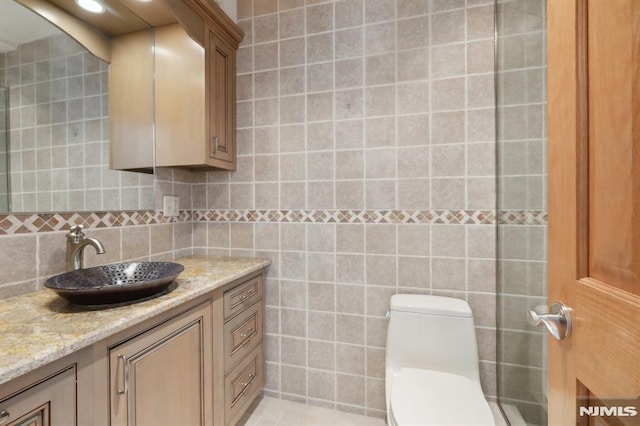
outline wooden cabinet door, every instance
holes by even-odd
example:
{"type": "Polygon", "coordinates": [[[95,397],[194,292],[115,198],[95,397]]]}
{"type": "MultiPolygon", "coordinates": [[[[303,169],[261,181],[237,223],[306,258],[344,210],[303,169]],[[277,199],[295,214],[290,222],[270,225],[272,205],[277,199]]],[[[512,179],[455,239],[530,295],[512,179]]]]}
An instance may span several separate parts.
{"type": "Polygon", "coordinates": [[[71,426],[76,425],[76,369],[72,367],[40,383],[12,397],[0,402],[0,424],[8,426],[71,426]]]}
{"type": "Polygon", "coordinates": [[[235,49],[230,46],[217,36],[213,29],[207,28],[206,62],[207,106],[209,157],[209,163],[213,166],[229,170],[235,170],[235,125],[236,121],[235,92],[235,49]]]}
{"type": "Polygon", "coordinates": [[[638,398],[640,392],[640,211],[640,0],[550,0],[548,4],[549,176],[549,302],[561,301],[573,309],[573,333],[564,340],[549,340],[549,425],[591,424],[639,424],[638,398]]]}
{"type": "Polygon", "coordinates": [[[174,425],[195,426],[212,424],[212,394],[211,302],[207,302],[173,319],[110,349],[109,357],[111,425],[145,426],[174,425]]]}

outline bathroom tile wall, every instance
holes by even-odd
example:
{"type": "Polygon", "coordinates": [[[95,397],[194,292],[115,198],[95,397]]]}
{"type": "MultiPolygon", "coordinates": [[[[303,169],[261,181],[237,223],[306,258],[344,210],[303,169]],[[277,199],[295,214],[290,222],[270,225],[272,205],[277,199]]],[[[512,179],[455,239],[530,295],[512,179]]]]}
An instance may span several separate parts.
{"type": "Polygon", "coordinates": [[[153,207],[153,175],[109,170],[108,135],[108,107],[107,64],[93,56],[69,36],[61,34],[21,45],[15,50],[0,54],[0,86],[10,87],[11,204],[13,212],[24,212],[138,209],[149,209],[153,207]]]}
{"type": "Polygon", "coordinates": [[[512,210],[525,211],[544,220],[512,224],[502,215],[498,215],[499,333],[498,340],[499,396],[503,402],[517,407],[528,424],[543,424],[546,418],[546,335],[543,329],[528,326],[524,312],[537,306],[546,304],[546,152],[545,115],[546,111],[545,12],[546,1],[542,0],[498,0],[498,85],[497,114],[500,125],[498,129],[498,213],[512,210]]]}
{"type": "Polygon", "coordinates": [[[495,213],[493,6],[492,0],[443,1],[381,0],[306,1],[302,0],[238,0],[238,22],[247,34],[238,53],[238,172],[198,172],[193,175],[193,209],[280,211],[288,213],[285,220],[254,219],[257,215],[236,215],[241,220],[194,222],[194,251],[198,253],[266,256],[273,260],[266,287],[267,394],[273,396],[380,417],[384,415],[384,348],[387,322],[384,316],[391,295],[400,292],[423,293],[459,297],[469,301],[476,317],[483,385],[488,396],[496,396],[495,333],[495,225],[457,221],[457,214],[495,213]],[[442,214],[441,219],[414,223],[403,219],[416,212],[442,214]],[[378,223],[368,218],[386,215],[390,210],[399,211],[394,220],[378,223]],[[348,211],[327,222],[317,219],[335,211],[348,211]]]}
{"type": "MultiPolygon", "coordinates": [[[[0,300],[41,289],[46,278],[65,270],[65,235],[68,230],[68,223],[84,223],[86,228],[85,233],[100,240],[105,247],[106,253],[98,257],[90,246],[85,250],[85,258],[87,266],[133,260],[169,260],[193,254],[192,226],[191,216],[184,214],[178,218],[164,218],[161,213],[154,211],[145,211],[137,213],[116,211],[104,213],[65,214],[32,216],[28,215],[0,215],[0,227],[9,232],[0,236],[0,257],[9,262],[10,266],[3,268],[0,274],[0,300]],[[48,228],[45,222],[54,224],[54,229],[65,229],[57,231],[44,231],[48,228]],[[41,231],[36,231],[38,224],[41,231]]],[[[168,169],[159,169],[156,175],[157,185],[156,197],[160,200],[163,194],[180,194],[182,204],[188,209],[191,202],[191,173],[180,170],[168,169]]]]}

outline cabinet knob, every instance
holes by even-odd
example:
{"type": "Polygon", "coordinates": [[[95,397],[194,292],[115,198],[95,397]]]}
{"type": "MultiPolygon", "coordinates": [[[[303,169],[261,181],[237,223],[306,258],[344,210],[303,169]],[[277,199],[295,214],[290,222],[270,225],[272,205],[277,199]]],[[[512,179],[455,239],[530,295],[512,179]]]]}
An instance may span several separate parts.
{"type": "Polygon", "coordinates": [[[10,414],[8,411],[4,410],[0,411],[0,424],[3,424],[10,419],[10,414]]]}

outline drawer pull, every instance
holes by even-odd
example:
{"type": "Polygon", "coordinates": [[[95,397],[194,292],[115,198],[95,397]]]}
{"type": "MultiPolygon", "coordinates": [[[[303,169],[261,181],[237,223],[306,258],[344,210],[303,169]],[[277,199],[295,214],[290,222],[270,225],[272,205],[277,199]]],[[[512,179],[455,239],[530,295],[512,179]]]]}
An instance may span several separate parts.
{"type": "Polygon", "coordinates": [[[247,382],[241,383],[241,385],[244,389],[245,388],[250,384],[251,384],[252,380],[254,377],[254,375],[253,374],[249,374],[247,378],[248,379],[247,382]]]}
{"type": "Polygon", "coordinates": [[[240,385],[244,387],[243,388],[239,395],[231,402],[231,406],[233,407],[245,394],[251,387],[254,382],[255,382],[255,378],[256,376],[250,373],[249,378],[250,378],[247,382],[243,383],[240,385]]]}
{"type": "Polygon", "coordinates": [[[255,292],[248,290],[242,295],[241,295],[239,299],[242,301],[243,301],[255,295],[255,292]]]}
{"type": "Polygon", "coordinates": [[[8,411],[4,410],[0,411],[0,424],[3,424],[10,419],[10,414],[8,411]]]}
{"type": "Polygon", "coordinates": [[[247,329],[245,333],[240,334],[241,339],[242,338],[245,338],[253,334],[254,333],[254,329],[251,327],[247,329]]]}
{"type": "Polygon", "coordinates": [[[129,365],[128,360],[126,356],[118,353],[117,357],[118,361],[122,358],[123,366],[123,388],[118,388],[116,392],[120,395],[126,394],[128,391],[129,369],[129,365]]]}

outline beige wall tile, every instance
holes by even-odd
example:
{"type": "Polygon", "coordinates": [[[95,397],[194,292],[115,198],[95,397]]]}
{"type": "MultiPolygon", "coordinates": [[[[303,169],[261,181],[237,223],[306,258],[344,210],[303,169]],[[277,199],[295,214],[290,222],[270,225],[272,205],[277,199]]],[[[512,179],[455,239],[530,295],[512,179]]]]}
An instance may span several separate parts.
{"type": "Polygon", "coordinates": [[[345,344],[337,344],[337,372],[359,375],[365,375],[365,352],[364,347],[345,344]]]}
{"type": "Polygon", "coordinates": [[[427,14],[429,10],[429,3],[421,0],[397,0],[397,8],[398,18],[405,18],[414,16],[423,15],[427,14]]]}
{"type": "Polygon", "coordinates": [[[431,253],[433,256],[444,257],[465,257],[467,253],[467,234],[464,226],[452,225],[434,225],[431,229],[431,253]]]}
{"type": "Polygon", "coordinates": [[[423,288],[429,288],[431,282],[430,273],[430,263],[429,258],[421,257],[413,257],[403,256],[398,258],[398,284],[400,287],[423,288]]]}
{"type": "MultiPolygon", "coordinates": [[[[34,279],[38,275],[42,277],[48,277],[66,271],[66,232],[53,232],[49,233],[43,233],[37,235],[38,245],[38,260],[39,262],[37,274],[33,272],[34,279]]],[[[0,242],[12,246],[8,237],[4,237],[0,242]]],[[[8,257],[7,259],[22,259],[17,257],[8,257]]],[[[90,247],[87,247],[87,250],[94,250],[90,247]]],[[[33,270],[33,264],[29,267],[33,270]]],[[[27,263],[25,258],[21,258],[27,263]]],[[[17,281],[24,281],[22,280],[14,280],[17,281]]]]}
{"type": "Polygon", "coordinates": [[[365,288],[361,285],[336,285],[336,311],[341,313],[360,314],[364,314],[365,300],[365,288]]]}
{"type": "Polygon", "coordinates": [[[308,308],[312,310],[325,311],[335,311],[335,285],[333,284],[309,282],[308,287],[308,308]]]}
{"type": "Polygon", "coordinates": [[[306,395],[306,388],[307,384],[306,377],[306,369],[298,367],[289,366],[283,365],[281,368],[281,391],[284,392],[302,396],[306,395]]]}
{"type": "Polygon", "coordinates": [[[285,12],[281,12],[279,16],[279,34],[281,39],[302,36],[304,33],[304,9],[296,9],[285,12]]]}
{"type": "Polygon", "coordinates": [[[433,37],[432,42],[434,44],[441,44],[459,42],[464,41],[465,37],[465,10],[456,10],[456,11],[433,14],[431,17],[431,22],[432,28],[431,32],[433,37]]]}
{"type": "Polygon", "coordinates": [[[398,81],[419,80],[429,78],[429,54],[428,49],[424,48],[419,49],[398,52],[397,57],[398,64],[397,71],[397,75],[398,81]]]}
{"type": "MultiPolygon", "coordinates": [[[[305,88],[305,71],[304,67],[294,67],[280,70],[279,80],[280,84],[279,91],[280,89],[280,95],[290,95],[303,93],[305,88]]],[[[310,82],[311,80],[311,72],[310,75],[310,82]]]]}
{"type": "Polygon", "coordinates": [[[309,385],[308,392],[308,397],[317,398],[334,401],[335,399],[335,374],[329,372],[310,370],[308,374],[309,385]]]}
{"type": "Polygon", "coordinates": [[[305,250],[306,232],[306,226],[303,224],[282,224],[280,229],[281,247],[282,250],[294,250],[301,251],[305,250]]]}
{"type": "Polygon", "coordinates": [[[253,21],[254,23],[254,43],[262,43],[277,40],[278,36],[278,14],[272,14],[270,15],[255,17],[253,21]]]}
{"type": "Polygon", "coordinates": [[[396,117],[380,117],[378,118],[371,118],[366,120],[366,145],[368,148],[383,147],[392,147],[396,145],[396,117]]]}
{"type": "Polygon", "coordinates": [[[398,49],[402,50],[423,47],[427,46],[429,42],[429,18],[426,16],[421,16],[400,21],[398,27],[398,49]]]}
{"type": "Polygon", "coordinates": [[[337,374],[337,401],[348,404],[364,406],[365,400],[365,381],[364,377],[353,376],[341,374],[337,374]]]}
{"type": "Polygon", "coordinates": [[[309,367],[333,371],[335,368],[335,356],[336,344],[331,342],[323,342],[310,340],[308,343],[308,363],[309,367]]]}
{"type": "Polygon", "coordinates": [[[334,81],[334,68],[332,63],[322,63],[318,64],[313,64],[306,67],[308,76],[307,81],[307,91],[312,92],[325,91],[333,89],[334,81]]]}
{"type": "Polygon", "coordinates": [[[306,7],[306,16],[307,34],[311,34],[316,33],[329,31],[333,29],[333,3],[327,3],[314,6],[306,7]]]}
{"type": "Polygon", "coordinates": [[[336,314],[336,340],[339,342],[354,344],[364,344],[364,317],[362,316],[342,314],[336,314]]]}
{"type": "Polygon", "coordinates": [[[307,63],[314,63],[332,60],[334,55],[334,33],[323,33],[307,37],[306,52],[307,63]]]}
{"type": "Polygon", "coordinates": [[[308,320],[309,338],[314,339],[321,340],[334,341],[336,337],[336,314],[332,313],[309,311],[308,314],[308,320]]]}
{"type": "Polygon", "coordinates": [[[396,276],[397,260],[395,256],[367,255],[366,258],[366,269],[367,285],[395,286],[397,281],[396,276]]]}
{"type": "Polygon", "coordinates": [[[307,151],[332,151],[334,146],[334,124],[330,121],[325,122],[307,124],[307,151]]]}
{"type": "Polygon", "coordinates": [[[335,5],[336,28],[345,28],[363,24],[363,0],[338,0],[335,5]]]}
{"type": "Polygon", "coordinates": [[[335,278],[334,268],[335,262],[335,256],[333,253],[329,254],[323,253],[307,253],[307,260],[308,264],[307,279],[313,281],[334,282],[335,278]]]}
{"type": "Polygon", "coordinates": [[[276,12],[278,9],[278,0],[253,0],[253,10],[254,16],[257,16],[276,12]]]}
{"type": "MultiPolygon", "coordinates": [[[[335,55],[336,59],[354,58],[362,56],[363,52],[363,30],[360,26],[359,28],[352,28],[335,32],[335,55]]],[[[339,9],[339,1],[336,5],[336,9],[339,9]]],[[[337,17],[337,21],[340,21],[339,17],[337,17]]]]}
{"type": "Polygon", "coordinates": [[[282,363],[287,364],[303,366],[306,366],[307,362],[307,354],[306,341],[302,339],[286,337],[281,337],[281,359],[282,363]]]}
{"type": "Polygon", "coordinates": [[[346,283],[363,284],[365,281],[365,259],[363,255],[351,255],[343,254],[336,257],[336,280],[339,282],[346,283]]]}
{"type": "Polygon", "coordinates": [[[364,225],[356,224],[338,224],[336,227],[336,246],[337,252],[352,253],[364,253],[364,225]]]}
{"type": "Polygon", "coordinates": [[[449,290],[456,290],[465,291],[467,286],[466,279],[466,259],[434,258],[431,261],[432,286],[434,289],[449,290]]]}
{"type": "Polygon", "coordinates": [[[393,51],[395,47],[396,37],[395,27],[393,23],[382,23],[380,24],[369,25],[365,27],[365,54],[370,55],[379,54],[393,51]]]}
{"type": "MultiPolygon", "coordinates": [[[[149,226],[137,226],[135,227],[127,227],[122,229],[122,256],[123,260],[147,257],[149,254],[149,226]]],[[[185,224],[188,225],[188,233],[190,238],[191,230],[191,224],[185,224]]],[[[189,237],[188,246],[192,245],[189,237]]],[[[187,226],[183,227],[187,230],[187,226]]],[[[183,247],[187,247],[186,243],[183,247]]]]}

